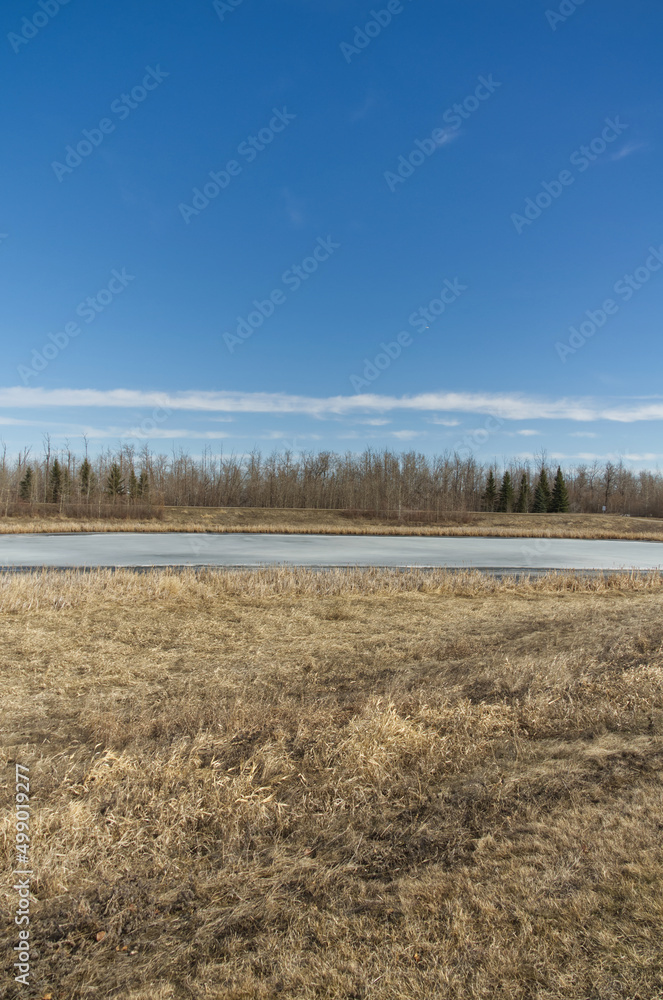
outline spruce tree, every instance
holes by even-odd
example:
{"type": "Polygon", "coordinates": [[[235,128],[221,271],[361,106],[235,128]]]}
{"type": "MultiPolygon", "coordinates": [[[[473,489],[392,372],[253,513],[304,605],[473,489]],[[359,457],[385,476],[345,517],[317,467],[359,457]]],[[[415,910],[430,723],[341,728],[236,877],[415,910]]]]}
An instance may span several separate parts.
{"type": "Polygon", "coordinates": [[[549,511],[555,513],[563,513],[569,511],[569,500],[568,493],[564,478],[560,466],[558,468],[553,487],[549,511]]]}
{"type": "Polygon", "coordinates": [[[526,473],[522,473],[518,496],[515,507],[516,512],[521,513],[527,513],[529,509],[530,495],[530,489],[526,473]]]}
{"type": "Polygon", "coordinates": [[[514,499],[514,492],[510,474],[508,471],[505,471],[497,501],[496,511],[507,513],[513,511],[514,499]]]}
{"type": "Polygon", "coordinates": [[[71,493],[71,475],[68,467],[63,465],[61,470],[62,476],[62,481],[61,490],[62,498],[65,499],[69,497],[71,493]]]}
{"type": "Polygon", "coordinates": [[[57,457],[53,462],[50,472],[48,486],[47,500],[51,503],[59,503],[62,498],[63,492],[63,475],[62,468],[57,457]]]}
{"type": "Polygon", "coordinates": [[[128,491],[130,500],[136,500],[139,496],[139,483],[134,470],[132,466],[129,477],[128,491]]]}
{"type": "Polygon", "coordinates": [[[149,484],[147,470],[142,470],[138,482],[138,495],[142,500],[147,500],[149,496],[149,484]]]}
{"type": "Polygon", "coordinates": [[[86,456],[79,469],[79,477],[81,497],[89,501],[92,489],[93,481],[93,476],[92,467],[86,456]]]}
{"type": "Polygon", "coordinates": [[[533,513],[546,513],[549,509],[551,501],[551,495],[546,470],[542,467],[538,482],[537,483],[534,496],[533,513]]]}
{"type": "Polygon", "coordinates": [[[113,463],[109,472],[106,483],[106,492],[112,499],[125,494],[125,486],[120,467],[117,463],[113,463]]]}
{"type": "Polygon", "coordinates": [[[488,474],[485,491],[484,490],[483,501],[484,510],[494,512],[497,494],[495,479],[492,469],[490,469],[488,474]]]}
{"type": "Polygon", "coordinates": [[[19,496],[21,501],[30,502],[32,498],[33,480],[33,473],[31,468],[29,465],[26,469],[25,474],[19,485],[19,496]]]}

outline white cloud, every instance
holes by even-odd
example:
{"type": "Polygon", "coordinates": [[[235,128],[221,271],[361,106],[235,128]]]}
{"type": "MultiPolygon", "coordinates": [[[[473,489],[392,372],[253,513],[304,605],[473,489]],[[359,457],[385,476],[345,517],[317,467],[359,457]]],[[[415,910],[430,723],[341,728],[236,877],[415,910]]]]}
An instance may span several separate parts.
{"type": "Polygon", "coordinates": [[[439,130],[441,133],[435,141],[434,139],[436,145],[441,146],[456,141],[460,136],[459,130],[451,128],[447,128],[439,130]]]}
{"type": "Polygon", "coordinates": [[[97,431],[91,430],[86,432],[89,437],[106,437],[139,438],[144,440],[159,439],[199,439],[214,440],[225,439],[231,436],[228,432],[212,431],[200,431],[185,429],[162,427],[157,427],[144,430],[139,426],[128,429],[111,428],[97,431]]]}
{"type": "Polygon", "coordinates": [[[409,440],[414,438],[420,436],[422,432],[411,430],[401,430],[397,431],[393,431],[389,432],[392,436],[400,440],[409,440]]]}
{"type": "MultiPolygon", "coordinates": [[[[299,440],[321,440],[321,435],[311,433],[301,434],[295,434],[284,431],[272,430],[257,436],[261,440],[286,440],[290,441],[299,440]]],[[[234,435],[238,437],[244,437],[247,435],[234,435]]]]}
{"type": "Polygon", "coordinates": [[[43,426],[43,421],[26,420],[24,419],[8,417],[0,417],[0,426],[43,426]]]}
{"type": "Polygon", "coordinates": [[[449,419],[436,416],[431,418],[427,419],[427,422],[432,424],[437,425],[448,427],[454,427],[460,425],[460,421],[456,419],[449,419]]]}
{"type": "Polygon", "coordinates": [[[596,438],[599,436],[597,433],[588,431],[578,431],[576,432],[570,432],[569,436],[573,437],[582,438],[596,438]]]}
{"type": "Polygon", "coordinates": [[[602,454],[594,453],[585,453],[569,454],[556,452],[551,454],[550,458],[554,460],[571,460],[609,462],[617,463],[622,459],[630,461],[655,461],[663,456],[652,453],[614,453],[614,452],[602,454]]]}
{"type": "MultiPolygon", "coordinates": [[[[197,431],[188,429],[161,427],[150,428],[147,432],[139,426],[130,427],[122,426],[95,427],[91,425],[63,423],[50,426],[48,430],[52,437],[68,437],[75,438],[85,436],[91,440],[106,439],[123,439],[134,438],[142,440],[161,439],[179,439],[206,440],[224,439],[230,436],[227,432],[203,431],[197,431]]],[[[16,421],[20,425],[36,426],[43,429],[44,421],[16,421]]],[[[0,424],[4,423],[0,418],[0,424]]]]}
{"type": "Polygon", "coordinates": [[[522,429],[515,432],[515,434],[522,436],[538,436],[541,432],[537,430],[531,429],[522,429]]]}
{"type": "Polygon", "coordinates": [[[567,420],[585,422],[603,420],[624,423],[663,419],[663,401],[652,402],[638,401],[607,405],[595,398],[577,399],[567,397],[551,400],[506,393],[432,392],[400,397],[365,394],[348,396],[314,397],[275,393],[209,392],[193,391],[172,393],[123,389],[106,390],[84,389],[45,389],[33,387],[0,388],[0,407],[13,409],[72,408],[165,408],[182,411],[236,413],[304,414],[318,418],[399,411],[441,411],[491,415],[508,420],[567,420]]]}

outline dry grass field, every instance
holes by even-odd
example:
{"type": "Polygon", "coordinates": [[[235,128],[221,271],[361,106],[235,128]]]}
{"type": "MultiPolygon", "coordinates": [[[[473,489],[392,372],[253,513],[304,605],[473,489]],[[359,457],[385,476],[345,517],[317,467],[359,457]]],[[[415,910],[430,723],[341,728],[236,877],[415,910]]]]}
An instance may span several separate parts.
{"type": "Polygon", "coordinates": [[[142,532],[234,532],[452,536],[543,537],[644,540],[663,541],[663,519],[640,518],[606,514],[555,514],[441,513],[437,522],[432,524],[415,516],[407,518],[406,523],[352,512],[309,509],[169,507],[156,509],[157,517],[142,520],[124,516],[120,518],[68,517],[56,514],[44,517],[43,506],[36,516],[0,517],[0,533],[137,531],[142,532]]]}
{"type": "Polygon", "coordinates": [[[8,878],[3,888],[3,997],[140,1000],[332,1000],[650,1000],[663,994],[663,854],[663,588],[660,576],[600,578],[546,577],[529,583],[439,572],[265,570],[256,572],[50,573],[0,576],[4,867],[13,869],[13,762],[30,765],[33,808],[33,986],[12,983],[15,899],[8,878]]]}

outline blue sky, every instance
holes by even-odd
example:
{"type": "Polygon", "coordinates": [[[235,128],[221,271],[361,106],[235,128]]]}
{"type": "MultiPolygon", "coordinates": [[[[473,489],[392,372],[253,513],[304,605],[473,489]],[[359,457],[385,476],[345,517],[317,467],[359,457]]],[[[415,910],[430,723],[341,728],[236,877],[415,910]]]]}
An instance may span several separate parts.
{"type": "Polygon", "coordinates": [[[558,2],[295,0],[167,0],[87,5],[78,0],[9,1],[1,8],[5,152],[0,234],[1,320],[0,434],[11,453],[28,444],[38,451],[44,433],[79,450],[86,433],[92,450],[148,440],[156,450],[216,450],[412,448],[429,453],[457,448],[482,460],[546,451],[569,463],[606,455],[653,468],[663,458],[660,319],[663,294],[663,230],[661,176],[663,8],[649,0],[558,2]]]}

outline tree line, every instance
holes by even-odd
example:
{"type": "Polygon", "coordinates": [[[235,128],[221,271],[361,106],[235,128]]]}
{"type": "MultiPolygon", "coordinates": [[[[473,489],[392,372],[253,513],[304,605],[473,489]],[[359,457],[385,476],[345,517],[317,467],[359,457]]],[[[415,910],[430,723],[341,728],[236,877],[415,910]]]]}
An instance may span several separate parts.
{"type": "Polygon", "coordinates": [[[585,463],[563,469],[549,463],[543,453],[533,462],[510,460],[481,464],[473,456],[463,457],[451,452],[433,457],[414,452],[372,451],[341,454],[327,451],[296,454],[288,451],[263,455],[256,450],[246,455],[213,455],[209,450],[195,458],[182,450],[166,455],[128,446],[92,457],[80,456],[68,449],[52,449],[48,441],[39,457],[26,450],[13,459],[0,455],[0,505],[48,503],[52,504],[149,503],[156,506],[192,506],[354,509],[381,512],[421,511],[434,512],[454,511],[573,512],[597,513],[605,509],[610,513],[663,517],[663,476],[660,471],[632,470],[621,462],[585,463]]]}
{"type": "Polygon", "coordinates": [[[562,513],[569,512],[571,508],[567,484],[559,465],[551,489],[546,468],[543,464],[539,471],[533,495],[529,478],[526,472],[522,472],[517,493],[514,488],[512,477],[508,469],[504,471],[499,491],[492,467],[488,470],[482,505],[482,510],[509,513],[562,513]]]}

